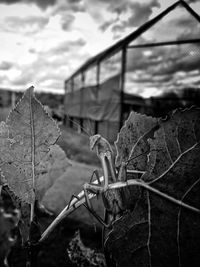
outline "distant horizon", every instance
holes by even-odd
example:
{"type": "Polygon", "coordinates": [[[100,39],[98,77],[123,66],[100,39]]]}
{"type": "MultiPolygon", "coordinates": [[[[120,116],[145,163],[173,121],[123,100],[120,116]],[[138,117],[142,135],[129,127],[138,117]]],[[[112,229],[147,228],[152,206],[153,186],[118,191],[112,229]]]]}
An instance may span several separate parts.
{"type": "MultiPolygon", "coordinates": [[[[22,89],[18,88],[17,89],[15,88],[16,89],[12,88],[8,88],[0,87],[0,91],[6,91],[19,93],[23,93],[31,86],[29,86],[24,89],[20,88],[22,89]]],[[[53,90],[52,91],[50,90],[48,91],[44,90],[46,91],[42,90],[44,91],[38,90],[33,86],[34,87],[34,91],[36,94],[39,93],[46,93],[53,94],[64,95],[65,93],[66,92],[61,92],[53,90]]]]}

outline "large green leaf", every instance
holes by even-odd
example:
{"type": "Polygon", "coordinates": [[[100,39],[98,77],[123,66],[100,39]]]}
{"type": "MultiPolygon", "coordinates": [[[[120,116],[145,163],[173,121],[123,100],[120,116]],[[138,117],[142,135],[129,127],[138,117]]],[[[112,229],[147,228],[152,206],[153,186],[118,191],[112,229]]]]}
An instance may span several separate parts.
{"type": "Polygon", "coordinates": [[[24,94],[22,99],[10,113],[5,123],[1,124],[0,137],[0,166],[2,174],[6,180],[9,187],[19,199],[33,205],[35,198],[35,193],[37,196],[37,183],[40,172],[39,165],[49,150],[50,146],[54,144],[60,135],[60,132],[56,124],[44,110],[40,102],[34,97],[33,87],[30,87],[24,94]]]}
{"type": "Polygon", "coordinates": [[[160,127],[155,133],[153,138],[148,140],[150,147],[146,171],[139,181],[139,185],[132,187],[140,187],[140,192],[135,200],[134,209],[128,211],[120,218],[114,222],[112,228],[109,232],[104,243],[106,252],[112,262],[117,266],[136,266],[145,267],[149,266],[156,267],[180,267],[199,266],[200,258],[200,163],[199,159],[200,149],[200,109],[194,108],[183,110],[178,110],[172,114],[165,120],[160,122],[160,127]],[[142,184],[146,185],[155,189],[163,194],[162,196],[143,187],[142,184]],[[195,208],[190,210],[179,203],[182,202],[195,208]],[[178,202],[170,202],[170,197],[178,202]],[[164,197],[165,194],[168,198],[164,197]]]}

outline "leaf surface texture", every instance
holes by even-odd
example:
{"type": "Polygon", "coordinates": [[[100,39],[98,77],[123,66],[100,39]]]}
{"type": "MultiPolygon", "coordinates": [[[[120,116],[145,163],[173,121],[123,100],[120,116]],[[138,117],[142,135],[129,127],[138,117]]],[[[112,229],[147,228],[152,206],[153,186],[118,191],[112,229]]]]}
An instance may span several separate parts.
{"type": "MultiPolygon", "coordinates": [[[[196,213],[179,205],[140,186],[138,193],[135,199],[134,209],[127,211],[124,215],[114,222],[112,230],[108,233],[104,243],[107,253],[112,261],[116,262],[116,266],[165,267],[175,266],[180,267],[199,266],[200,258],[200,213],[196,213]]],[[[200,152],[200,109],[194,108],[183,110],[177,110],[170,115],[167,120],[159,120],[159,129],[156,130],[153,137],[147,140],[149,145],[149,153],[147,159],[146,170],[140,179],[141,183],[147,184],[174,199],[176,199],[196,208],[200,211],[200,162],[199,158],[200,152]]],[[[136,143],[133,139],[133,145],[136,143]]]]}
{"type": "Polygon", "coordinates": [[[40,172],[38,166],[48,152],[50,146],[54,144],[60,135],[60,132],[56,124],[45,111],[39,101],[34,97],[33,87],[30,87],[24,94],[21,100],[10,113],[5,123],[1,124],[0,135],[0,165],[2,174],[5,178],[9,187],[19,199],[24,201],[29,204],[33,203],[36,194],[37,197],[37,183],[40,172]]]}

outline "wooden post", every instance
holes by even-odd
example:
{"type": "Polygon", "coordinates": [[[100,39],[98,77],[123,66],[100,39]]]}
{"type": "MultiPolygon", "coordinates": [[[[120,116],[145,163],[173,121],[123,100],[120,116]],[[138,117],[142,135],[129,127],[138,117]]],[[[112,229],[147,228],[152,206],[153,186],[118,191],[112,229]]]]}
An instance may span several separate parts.
{"type": "Polygon", "coordinates": [[[127,48],[125,45],[122,50],[121,64],[121,68],[120,83],[120,110],[119,127],[119,131],[123,125],[123,115],[124,99],[124,87],[125,81],[126,65],[126,56],[127,48]]]}
{"type": "Polygon", "coordinates": [[[16,92],[14,91],[12,92],[11,93],[11,104],[12,108],[14,108],[16,103],[16,92]]]}
{"type": "MultiPolygon", "coordinates": [[[[72,99],[71,98],[72,102],[72,106],[73,104],[73,100],[74,86],[74,80],[72,77],[71,82],[71,93],[72,93],[71,97],[72,99]]],[[[74,123],[72,122],[74,122],[74,118],[72,117],[70,117],[70,128],[73,128],[74,123]]]]}
{"type": "Polygon", "coordinates": [[[83,71],[81,73],[81,87],[80,91],[81,89],[80,98],[80,129],[82,133],[83,127],[83,120],[82,113],[84,117],[83,111],[84,109],[84,96],[85,80],[85,75],[83,71]]]}
{"type": "Polygon", "coordinates": [[[66,113],[66,108],[65,110],[66,106],[67,98],[67,93],[69,93],[68,88],[68,84],[69,82],[68,81],[64,81],[65,96],[64,97],[64,114],[63,125],[65,125],[66,127],[67,123],[67,117],[68,117],[66,113]]]}
{"type": "MultiPolygon", "coordinates": [[[[98,61],[97,68],[96,78],[97,86],[96,84],[97,92],[97,101],[99,97],[100,83],[100,64],[98,61]]],[[[95,127],[94,131],[95,129],[95,134],[98,134],[98,128],[99,124],[98,126],[99,123],[96,119],[95,122],[95,127]]]]}
{"type": "Polygon", "coordinates": [[[97,100],[99,96],[100,82],[100,62],[98,62],[97,65],[96,82],[97,82],[97,100]]]}

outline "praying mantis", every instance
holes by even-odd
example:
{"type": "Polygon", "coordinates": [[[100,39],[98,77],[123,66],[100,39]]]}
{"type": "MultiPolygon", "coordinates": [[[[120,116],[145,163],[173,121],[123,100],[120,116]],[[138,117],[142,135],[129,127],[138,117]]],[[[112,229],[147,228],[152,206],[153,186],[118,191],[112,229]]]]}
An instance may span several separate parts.
{"type": "MultiPolygon", "coordinates": [[[[83,186],[84,188],[77,196],[73,194],[68,204],[50,225],[43,233],[39,242],[43,242],[49,235],[53,229],[57,226],[60,221],[82,205],[84,205],[89,211],[102,225],[106,227],[110,226],[111,222],[120,216],[126,208],[124,204],[122,193],[120,189],[116,190],[108,190],[110,185],[114,185],[118,181],[124,182],[126,179],[126,163],[122,163],[118,174],[114,165],[114,154],[110,144],[106,139],[101,136],[102,135],[97,134],[90,137],[90,149],[93,150],[95,149],[98,157],[100,159],[103,172],[103,176],[99,177],[99,173],[95,170],[92,175],[89,183],[87,183],[83,186]],[[104,218],[103,219],[96,213],[92,207],[90,200],[98,195],[102,195],[104,205],[109,215],[110,219],[109,218],[110,223],[106,223],[104,218]],[[94,175],[98,178],[93,182],[94,175]]],[[[105,213],[105,217],[107,217],[107,213],[105,213]]]]}
{"type": "MultiPolygon", "coordinates": [[[[116,188],[112,190],[109,189],[109,186],[114,184],[118,182],[126,182],[126,173],[129,173],[129,170],[126,170],[126,166],[128,162],[122,162],[118,173],[114,164],[114,155],[113,151],[109,142],[99,134],[90,137],[90,150],[96,150],[97,155],[100,160],[103,173],[103,177],[100,178],[98,172],[94,171],[89,183],[85,183],[83,187],[83,193],[78,196],[72,195],[71,199],[68,206],[68,210],[73,205],[75,209],[77,203],[74,203],[74,200],[78,202],[82,202],[83,201],[82,197],[86,198],[83,204],[89,211],[104,227],[109,228],[114,221],[122,216],[123,212],[129,209],[129,202],[126,197],[125,189],[127,192],[127,189],[121,188],[116,188]],[[97,214],[93,208],[90,199],[91,195],[96,196],[101,195],[105,209],[105,219],[102,218],[97,214]],[[94,174],[97,179],[93,182],[94,174]]],[[[135,171],[135,173],[141,174],[144,172],[139,171],[135,171]]]]}
{"type": "Polygon", "coordinates": [[[103,176],[99,177],[98,171],[94,171],[89,183],[85,183],[81,192],[77,196],[73,194],[69,202],[69,203],[43,233],[38,243],[40,243],[47,239],[47,238],[54,228],[66,217],[82,205],[84,205],[95,218],[106,228],[112,227],[112,223],[121,217],[127,210],[131,209],[130,196],[130,192],[126,189],[130,186],[136,186],[151,192],[179,206],[183,207],[196,213],[200,214],[200,210],[168,195],[158,190],[141,179],[145,171],[129,170],[127,167],[128,163],[133,159],[141,156],[142,154],[134,156],[126,162],[122,162],[118,172],[115,167],[113,151],[108,141],[100,135],[98,134],[90,137],[90,150],[96,150],[97,155],[100,160],[103,172],[103,176]],[[98,195],[101,195],[103,200],[104,206],[106,211],[104,220],[97,214],[93,208],[90,200],[98,195]],[[131,179],[127,179],[127,174],[131,175],[131,179]],[[93,182],[94,175],[98,178],[93,182]],[[136,173],[137,178],[134,177],[136,173]]]}
{"type": "Polygon", "coordinates": [[[123,190],[118,189],[112,190],[108,190],[108,186],[117,182],[121,181],[126,181],[126,163],[122,162],[118,173],[116,169],[114,163],[114,154],[110,144],[106,139],[101,136],[102,135],[97,134],[90,138],[90,149],[93,150],[95,149],[98,157],[100,160],[103,172],[104,181],[102,186],[98,177],[98,173],[95,172],[97,178],[98,184],[94,184],[91,179],[90,183],[85,183],[84,188],[85,196],[87,207],[89,210],[97,219],[102,225],[106,227],[110,227],[112,222],[121,216],[128,208],[126,204],[129,204],[125,200],[125,195],[123,190]],[[97,215],[93,209],[89,198],[88,197],[88,192],[96,194],[96,195],[101,194],[105,209],[106,210],[105,215],[106,220],[104,220],[97,215]]]}

